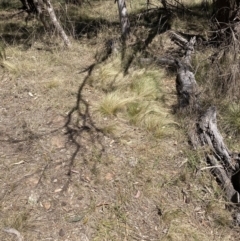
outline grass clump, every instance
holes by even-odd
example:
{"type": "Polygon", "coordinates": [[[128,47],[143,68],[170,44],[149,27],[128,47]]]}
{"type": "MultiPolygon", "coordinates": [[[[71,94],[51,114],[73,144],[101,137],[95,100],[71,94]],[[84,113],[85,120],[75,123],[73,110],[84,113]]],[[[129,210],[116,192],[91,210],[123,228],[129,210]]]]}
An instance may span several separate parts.
{"type": "Polygon", "coordinates": [[[105,92],[112,92],[118,89],[126,87],[128,79],[127,75],[124,77],[121,70],[121,64],[120,59],[117,58],[103,66],[100,66],[100,68],[94,74],[90,80],[90,82],[94,82],[94,85],[99,88],[105,92]]]}
{"type": "Polygon", "coordinates": [[[225,111],[223,119],[223,124],[225,131],[231,135],[233,135],[235,136],[240,134],[240,104],[238,103],[232,103],[232,104],[228,106],[225,110],[225,111]]]}
{"type": "Polygon", "coordinates": [[[121,72],[121,59],[116,55],[110,62],[103,66],[100,66],[93,75],[91,80],[91,84],[96,86],[105,92],[105,94],[102,98],[97,107],[97,110],[104,116],[115,116],[120,115],[132,124],[140,127],[152,133],[157,137],[161,137],[172,132],[171,122],[168,118],[170,114],[163,104],[161,98],[164,93],[163,92],[161,84],[164,74],[161,70],[157,70],[153,68],[137,70],[131,69],[126,77],[121,72]]]}
{"type": "Polygon", "coordinates": [[[158,80],[160,80],[162,76],[161,77],[161,73],[158,72],[160,71],[147,71],[143,70],[142,72],[138,73],[138,75],[137,76],[133,78],[131,85],[131,90],[137,94],[139,96],[143,98],[147,98],[151,100],[154,100],[158,98],[160,91],[158,80]]]}
{"type": "Polygon", "coordinates": [[[109,93],[105,95],[105,96],[100,103],[99,108],[100,113],[104,115],[110,115],[108,116],[115,115],[120,111],[124,109],[126,107],[127,103],[131,102],[131,98],[124,98],[124,95],[123,97],[122,93],[116,91],[116,92],[109,93]]]}
{"type": "Polygon", "coordinates": [[[165,110],[154,101],[150,102],[146,101],[141,101],[143,102],[134,102],[129,104],[128,107],[127,112],[130,122],[136,125],[144,128],[153,133],[157,137],[163,136],[166,131],[169,130],[170,124],[168,120],[167,119],[167,114],[165,110]]]}

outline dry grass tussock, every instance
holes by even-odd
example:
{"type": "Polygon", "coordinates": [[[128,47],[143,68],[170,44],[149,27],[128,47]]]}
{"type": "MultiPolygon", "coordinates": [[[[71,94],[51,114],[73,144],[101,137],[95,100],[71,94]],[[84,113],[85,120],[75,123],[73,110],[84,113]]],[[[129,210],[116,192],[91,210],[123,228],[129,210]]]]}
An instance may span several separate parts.
{"type": "Polygon", "coordinates": [[[228,133],[229,136],[234,136],[232,137],[238,138],[238,137],[240,133],[240,108],[239,103],[231,103],[226,106],[224,111],[225,113],[222,118],[223,126],[224,129],[226,133],[228,133]]]}
{"type": "MultiPolygon", "coordinates": [[[[2,230],[7,227],[17,229],[26,240],[69,240],[73,241],[82,240],[96,241],[111,240],[204,240],[237,240],[238,232],[231,224],[231,213],[226,208],[222,190],[208,170],[203,155],[190,149],[186,133],[179,126],[180,121],[172,113],[172,106],[177,102],[174,77],[170,76],[158,66],[153,65],[143,68],[134,63],[125,76],[119,55],[112,56],[102,63],[96,63],[95,55],[104,45],[105,38],[91,39],[84,37],[74,41],[71,49],[66,50],[55,40],[46,37],[51,44],[38,39],[26,50],[22,44],[6,44],[5,49],[6,56],[0,68],[0,190],[0,240],[13,241],[15,236],[2,230]],[[94,65],[92,71],[83,71],[94,65]]],[[[93,11],[98,12],[100,5],[99,1],[91,1],[93,11]]],[[[104,6],[100,13],[104,17],[106,6],[113,1],[101,1],[104,6]]],[[[133,5],[142,7],[145,1],[133,1],[133,5]]],[[[98,34],[104,36],[104,31],[98,34]]]]}
{"type": "Polygon", "coordinates": [[[120,116],[125,119],[130,123],[148,130],[156,136],[163,137],[167,135],[173,134],[175,129],[170,112],[163,104],[161,100],[164,92],[161,88],[161,84],[163,80],[164,72],[163,70],[157,70],[153,68],[145,69],[131,69],[128,75],[124,76],[121,70],[121,66],[120,56],[115,56],[101,67],[100,65],[93,74],[90,80],[91,84],[96,86],[105,92],[105,94],[95,108],[104,116],[120,116]]]}

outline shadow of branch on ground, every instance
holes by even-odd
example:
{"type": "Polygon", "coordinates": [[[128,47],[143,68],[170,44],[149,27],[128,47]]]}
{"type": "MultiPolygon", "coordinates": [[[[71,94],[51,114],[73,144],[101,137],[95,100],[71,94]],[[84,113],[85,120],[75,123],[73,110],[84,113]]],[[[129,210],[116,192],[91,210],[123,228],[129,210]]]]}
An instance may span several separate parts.
{"type": "MultiPolygon", "coordinates": [[[[85,98],[83,92],[88,80],[92,73],[96,65],[97,64],[93,64],[85,70],[80,73],[87,72],[87,74],[84,79],[78,90],[77,95],[75,106],[69,111],[65,125],[66,130],[66,134],[70,143],[74,146],[74,150],[69,160],[68,167],[67,175],[69,177],[62,190],[62,191],[66,191],[71,181],[72,174],[72,170],[75,164],[75,162],[78,158],[83,163],[87,163],[93,153],[88,153],[90,148],[90,152],[94,150],[94,155],[98,155],[100,159],[105,149],[101,140],[104,135],[102,131],[95,124],[90,113],[90,107],[88,102],[85,98]]],[[[93,165],[97,165],[94,162],[93,165]]]]}

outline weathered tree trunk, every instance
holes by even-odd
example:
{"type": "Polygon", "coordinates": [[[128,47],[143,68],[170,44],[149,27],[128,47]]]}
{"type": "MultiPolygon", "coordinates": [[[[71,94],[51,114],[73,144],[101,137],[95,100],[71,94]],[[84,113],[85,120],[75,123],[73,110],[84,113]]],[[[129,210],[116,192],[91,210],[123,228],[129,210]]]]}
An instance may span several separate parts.
{"type": "Polygon", "coordinates": [[[207,161],[212,165],[212,171],[217,178],[224,190],[227,200],[236,203],[240,203],[239,195],[240,187],[239,157],[239,153],[235,158],[230,152],[224,142],[222,136],[218,130],[217,125],[216,113],[216,109],[213,105],[207,109],[207,110],[200,118],[197,124],[197,133],[199,141],[202,146],[206,146],[210,148],[206,153],[207,161]]]}
{"type": "Polygon", "coordinates": [[[177,71],[176,86],[178,97],[178,104],[179,108],[183,108],[188,106],[194,109],[197,109],[199,104],[198,105],[198,100],[197,83],[195,79],[195,77],[192,71],[190,66],[183,62],[177,61],[177,71]]]}
{"type": "Polygon", "coordinates": [[[119,15],[121,27],[122,38],[126,40],[129,35],[130,31],[130,23],[128,17],[126,5],[125,0],[115,0],[115,3],[116,1],[118,5],[119,15]]]}
{"type": "MultiPolygon", "coordinates": [[[[235,203],[239,203],[240,179],[240,171],[239,167],[240,159],[238,154],[236,158],[232,155],[224,143],[223,138],[217,127],[216,108],[213,106],[209,107],[202,115],[198,99],[198,87],[191,66],[191,56],[194,50],[194,44],[197,39],[193,38],[189,42],[178,34],[172,32],[171,35],[172,40],[186,50],[185,55],[181,60],[176,60],[177,70],[176,86],[178,97],[179,108],[185,108],[190,106],[194,106],[195,113],[199,116],[199,120],[196,120],[195,124],[196,128],[194,143],[195,148],[200,145],[207,147],[206,156],[207,161],[212,165],[212,171],[224,189],[227,200],[235,203]]],[[[168,61],[170,64],[172,61],[168,61]]]]}
{"type": "Polygon", "coordinates": [[[68,37],[56,17],[55,12],[50,1],[51,0],[44,0],[42,1],[46,4],[46,8],[49,14],[51,20],[53,24],[56,28],[59,33],[63,39],[64,42],[67,47],[70,47],[71,45],[70,41],[68,37]]]}
{"type": "Polygon", "coordinates": [[[39,18],[43,24],[46,29],[48,29],[48,25],[44,17],[44,9],[46,9],[53,24],[59,33],[61,37],[62,37],[64,42],[67,47],[70,47],[71,45],[70,41],[68,37],[57,19],[53,8],[51,3],[50,0],[19,0],[22,2],[23,6],[22,8],[29,14],[36,14],[39,18]]]}
{"type": "Polygon", "coordinates": [[[217,125],[216,112],[216,108],[215,106],[211,106],[200,118],[200,120],[198,124],[198,134],[202,145],[208,145],[215,155],[218,160],[222,161],[226,168],[230,171],[234,171],[235,169],[235,165],[232,161],[232,159],[229,151],[225,144],[224,144],[222,136],[218,130],[217,125]]]}
{"type": "Polygon", "coordinates": [[[207,155],[207,160],[211,165],[213,167],[212,170],[213,174],[217,177],[218,180],[221,184],[226,196],[227,201],[235,203],[239,203],[239,194],[235,189],[232,181],[227,174],[224,168],[215,157],[214,155],[207,155]]]}
{"type": "Polygon", "coordinates": [[[176,84],[176,88],[178,96],[178,107],[181,108],[189,107],[193,109],[198,109],[199,104],[198,101],[198,94],[199,96],[197,83],[194,74],[192,70],[191,63],[191,54],[193,53],[194,49],[194,45],[196,41],[196,39],[194,36],[188,43],[188,41],[179,35],[173,32],[171,32],[171,39],[177,43],[179,45],[185,49],[185,55],[183,59],[181,60],[176,60],[177,72],[176,84]]]}

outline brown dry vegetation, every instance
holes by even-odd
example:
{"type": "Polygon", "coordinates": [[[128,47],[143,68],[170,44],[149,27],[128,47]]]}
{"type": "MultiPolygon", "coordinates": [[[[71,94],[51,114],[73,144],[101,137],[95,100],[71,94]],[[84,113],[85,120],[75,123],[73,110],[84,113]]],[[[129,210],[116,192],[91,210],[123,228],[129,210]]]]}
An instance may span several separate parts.
{"type": "MultiPolygon", "coordinates": [[[[81,33],[68,28],[73,45],[71,49],[65,49],[57,37],[50,37],[36,20],[25,25],[23,14],[10,17],[15,11],[15,1],[1,10],[2,14],[0,25],[3,46],[0,73],[0,239],[5,241],[16,240],[16,236],[2,230],[7,227],[17,229],[26,240],[105,241],[158,240],[238,240],[239,234],[238,228],[233,225],[231,213],[226,207],[223,192],[209,171],[201,150],[192,150],[188,143],[188,137],[184,128],[184,120],[173,114],[173,107],[177,102],[174,75],[155,65],[143,66],[138,63],[137,59],[142,53],[135,53],[136,58],[124,76],[120,53],[116,53],[103,61],[106,39],[118,37],[118,17],[117,8],[112,1],[90,1],[91,7],[87,0],[82,7],[60,5],[56,3],[55,7],[61,15],[61,23],[74,29],[81,28],[81,33]],[[111,7],[113,11],[105,11],[111,7]]],[[[207,26],[206,20],[175,15],[169,20],[173,29],[202,34],[203,26],[207,26]],[[191,30],[188,23],[191,18],[191,30]]],[[[167,33],[163,33],[154,37],[147,49],[148,53],[158,55],[176,50],[176,46],[169,41],[167,33]]],[[[207,68],[204,61],[212,50],[196,52],[196,62],[201,59],[198,76],[202,77],[207,68]]],[[[132,1],[128,11],[133,15],[145,7],[145,1],[132,1]]],[[[139,27],[136,22],[132,29],[142,38],[146,36],[147,27],[139,27]]],[[[225,121],[239,133],[239,118],[232,122],[222,116],[225,121]]],[[[231,141],[232,146],[238,149],[238,143],[231,141]]],[[[229,105],[225,101],[225,106],[236,115],[229,105]]],[[[142,20],[141,15],[137,15],[136,19],[142,20]]],[[[131,50],[125,54],[132,56],[131,50]]]]}

